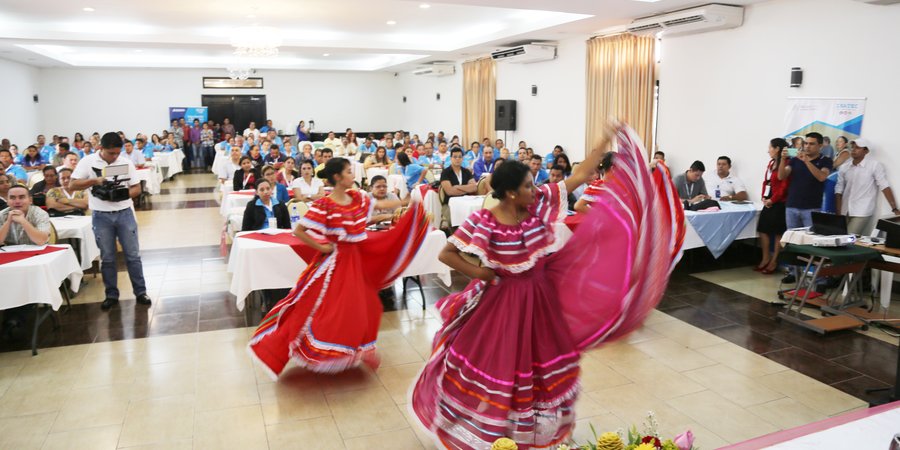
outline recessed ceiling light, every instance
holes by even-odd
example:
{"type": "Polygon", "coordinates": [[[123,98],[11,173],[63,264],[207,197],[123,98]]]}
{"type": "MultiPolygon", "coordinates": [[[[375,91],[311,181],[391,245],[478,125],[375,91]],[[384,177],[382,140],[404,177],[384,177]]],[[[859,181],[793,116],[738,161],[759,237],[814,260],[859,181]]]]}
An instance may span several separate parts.
{"type": "Polygon", "coordinates": [[[330,55],[329,53],[325,53],[321,56],[326,57],[330,56],[330,55]]]}
{"type": "Polygon", "coordinates": [[[397,22],[393,20],[390,20],[385,23],[388,25],[396,25],[397,22]]]}
{"type": "Polygon", "coordinates": [[[85,7],[84,6],[83,11],[88,12],[94,12],[95,10],[94,8],[90,7],[85,7]]]}
{"type": "Polygon", "coordinates": [[[423,4],[425,3],[421,4],[418,6],[422,9],[427,9],[431,7],[431,5],[429,4],[423,4]]]}

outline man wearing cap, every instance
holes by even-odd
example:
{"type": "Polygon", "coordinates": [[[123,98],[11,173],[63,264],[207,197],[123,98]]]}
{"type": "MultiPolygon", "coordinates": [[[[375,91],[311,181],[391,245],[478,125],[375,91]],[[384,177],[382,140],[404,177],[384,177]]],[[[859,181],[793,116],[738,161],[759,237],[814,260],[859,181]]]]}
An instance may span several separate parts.
{"type": "Polygon", "coordinates": [[[838,212],[848,215],[848,233],[860,235],[866,235],[872,231],[870,227],[872,217],[875,213],[877,197],[877,191],[881,191],[889,204],[893,214],[900,214],[893,194],[888,182],[883,164],[878,161],[866,157],[871,150],[871,145],[866,139],[860,138],[850,142],[851,163],[842,165],[838,171],[838,179],[835,189],[838,212]]]}

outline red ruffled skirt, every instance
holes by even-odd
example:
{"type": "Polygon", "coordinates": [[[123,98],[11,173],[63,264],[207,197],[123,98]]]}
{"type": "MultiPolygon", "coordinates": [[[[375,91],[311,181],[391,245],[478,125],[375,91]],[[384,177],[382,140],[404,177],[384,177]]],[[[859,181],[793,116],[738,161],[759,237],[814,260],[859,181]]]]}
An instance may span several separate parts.
{"type": "Polygon", "coordinates": [[[377,368],[379,359],[375,350],[375,344],[383,307],[377,294],[379,290],[393,282],[406,268],[428,233],[428,223],[420,206],[412,208],[390,231],[369,233],[367,239],[356,243],[336,242],[332,254],[317,254],[301,275],[294,289],[273,307],[263,319],[251,340],[249,350],[275,378],[281,373],[288,361],[293,359],[298,365],[317,372],[338,372],[358,365],[362,362],[377,368]]]}

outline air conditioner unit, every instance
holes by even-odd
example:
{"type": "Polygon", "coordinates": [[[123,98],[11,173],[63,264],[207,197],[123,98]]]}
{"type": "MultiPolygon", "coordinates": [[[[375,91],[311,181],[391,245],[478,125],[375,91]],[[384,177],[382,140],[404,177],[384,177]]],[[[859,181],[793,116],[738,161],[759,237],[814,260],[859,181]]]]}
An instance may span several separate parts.
{"type": "Polygon", "coordinates": [[[875,5],[889,5],[896,4],[900,3],[900,0],[857,0],[857,1],[875,5]]]}
{"type": "Polygon", "coordinates": [[[418,66],[412,73],[416,75],[433,76],[438,77],[443,76],[447,76],[455,74],[455,66],[451,64],[431,64],[433,65],[418,66]]]}
{"type": "Polygon", "coordinates": [[[630,25],[626,26],[625,31],[633,34],[642,35],[650,34],[668,36],[691,34],[739,27],[743,20],[743,7],[717,4],[710,4],[704,6],[682,10],[634,20],[630,25]]]}
{"type": "Polygon", "coordinates": [[[506,61],[514,63],[531,63],[552,60],[556,58],[556,47],[551,45],[533,44],[529,44],[496,51],[491,54],[492,59],[496,61],[506,61]]]}

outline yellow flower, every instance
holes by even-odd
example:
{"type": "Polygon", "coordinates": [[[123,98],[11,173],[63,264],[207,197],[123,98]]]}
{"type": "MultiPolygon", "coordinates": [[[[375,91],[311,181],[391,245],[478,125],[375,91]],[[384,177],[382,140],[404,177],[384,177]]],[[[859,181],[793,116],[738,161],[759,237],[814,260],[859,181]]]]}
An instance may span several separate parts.
{"type": "Polygon", "coordinates": [[[648,443],[642,443],[635,448],[635,450],[655,450],[655,448],[652,444],[648,443]]]}
{"type": "Polygon", "coordinates": [[[518,450],[517,444],[513,440],[504,437],[496,440],[491,446],[491,450],[518,450]]]}
{"type": "Polygon", "coordinates": [[[606,432],[601,435],[598,439],[597,444],[597,450],[624,450],[624,443],[618,434],[614,432],[606,432]]]}

